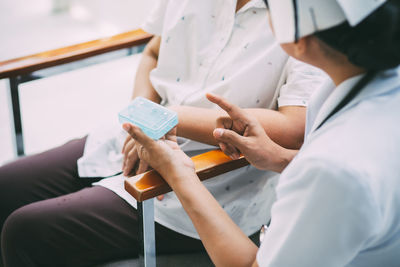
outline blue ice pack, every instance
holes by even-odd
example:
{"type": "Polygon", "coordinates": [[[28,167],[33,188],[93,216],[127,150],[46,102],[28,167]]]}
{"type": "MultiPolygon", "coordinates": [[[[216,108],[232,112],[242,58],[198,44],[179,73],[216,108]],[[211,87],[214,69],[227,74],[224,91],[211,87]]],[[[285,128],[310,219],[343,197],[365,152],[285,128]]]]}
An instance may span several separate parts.
{"type": "Polygon", "coordinates": [[[120,123],[128,122],[133,124],[137,126],[147,135],[152,139],[157,140],[162,137],[178,124],[178,118],[177,113],[151,101],[145,98],[141,97],[137,97],[125,108],[119,112],[119,119],[120,123]]]}

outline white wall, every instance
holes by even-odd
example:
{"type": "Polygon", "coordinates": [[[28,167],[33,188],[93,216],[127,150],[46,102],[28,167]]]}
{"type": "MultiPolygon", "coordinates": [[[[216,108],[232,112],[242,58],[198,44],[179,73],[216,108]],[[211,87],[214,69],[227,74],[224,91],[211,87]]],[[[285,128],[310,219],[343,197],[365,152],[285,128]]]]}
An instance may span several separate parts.
{"type": "Polygon", "coordinates": [[[155,0],[69,0],[70,4],[69,12],[52,14],[53,0],[0,0],[0,34],[1,38],[0,47],[0,60],[17,57],[61,47],[112,35],[132,29],[140,27],[154,4],[155,0]]]}
{"type": "Polygon", "coordinates": [[[40,15],[38,16],[48,13],[51,9],[52,0],[1,0],[0,3],[0,23],[3,27],[0,27],[0,30],[4,30],[4,26],[9,27],[12,27],[12,24],[22,19],[24,20],[40,15]]]}
{"type": "MultiPolygon", "coordinates": [[[[27,153],[35,153],[62,143],[72,138],[84,135],[92,128],[106,120],[115,117],[118,109],[129,100],[132,88],[136,65],[138,61],[138,57],[119,60],[71,72],[24,84],[20,89],[24,135],[27,153]],[[106,102],[111,105],[105,109],[106,102]]],[[[98,38],[140,27],[154,4],[155,0],[70,0],[70,7],[69,12],[52,14],[52,0],[0,0],[0,61],[3,60],[98,38]]],[[[6,161],[13,158],[10,123],[9,119],[6,80],[0,80],[0,165],[6,161]]]]}

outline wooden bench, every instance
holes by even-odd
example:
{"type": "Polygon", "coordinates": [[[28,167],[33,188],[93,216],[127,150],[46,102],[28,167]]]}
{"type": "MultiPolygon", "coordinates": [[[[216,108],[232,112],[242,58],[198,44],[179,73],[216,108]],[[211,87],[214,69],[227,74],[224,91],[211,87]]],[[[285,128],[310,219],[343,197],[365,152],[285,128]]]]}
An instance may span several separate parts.
{"type": "MultiPolygon", "coordinates": [[[[45,69],[59,66],[65,64],[75,62],[95,56],[123,49],[135,47],[145,44],[152,38],[152,35],[147,33],[140,29],[138,29],[109,37],[69,46],[56,49],[0,62],[0,79],[9,79],[9,91],[11,98],[11,111],[13,118],[15,151],[16,155],[20,156],[24,155],[24,147],[21,116],[18,86],[22,83],[45,77],[32,75],[34,72],[45,69]]],[[[77,66],[75,67],[80,67],[85,65],[77,66]]],[[[51,75],[55,74],[54,71],[51,75]]]]}

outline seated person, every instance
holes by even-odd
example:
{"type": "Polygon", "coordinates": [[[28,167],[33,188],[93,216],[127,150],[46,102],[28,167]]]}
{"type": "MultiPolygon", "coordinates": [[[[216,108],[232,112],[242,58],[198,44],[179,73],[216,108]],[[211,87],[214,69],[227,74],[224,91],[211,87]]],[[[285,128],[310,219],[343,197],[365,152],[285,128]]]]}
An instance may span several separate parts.
{"type": "MultiPolygon", "coordinates": [[[[257,116],[268,134],[279,144],[288,148],[299,148],[303,140],[305,115],[305,109],[311,92],[327,79],[319,70],[288,57],[274,40],[268,24],[265,4],[260,0],[231,2],[211,0],[193,1],[171,0],[160,0],[144,29],[156,35],[146,47],[137,73],[133,97],[141,96],[175,109],[179,116],[178,135],[184,138],[180,147],[191,156],[216,146],[212,133],[215,127],[215,120],[223,113],[215,108],[204,96],[206,92],[218,93],[257,116]]],[[[91,133],[87,138],[71,141],[65,145],[37,155],[25,157],[0,168],[0,218],[3,260],[6,266],[46,265],[59,266],[75,266],[90,265],[111,260],[136,256],[138,248],[136,202],[123,188],[124,175],[104,179],[91,186],[102,177],[112,176],[124,169],[125,175],[132,175],[146,170],[142,161],[138,161],[135,143],[118,125],[114,128],[124,135],[104,130],[91,133]]],[[[270,215],[257,213],[258,209],[268,210],[274,198],[273,187],[278,174],[271,172],[263,172],[251,167],[246,167],[205,183],[228,213],[248,236],[258,231],[261,222],[267,223],[270,215]]],[[[155,202],[157,252],[164,253],[204,250],[197,233],[174,193],[165,194],[164,200],[155,202]]]]}
{"type": "MultiPolygon", "coordinates": [[[[150,139],[135,126],[128,124],[122,125],[138,143],[139,158],[146,161],[162,175],[175,192],[194,224],[215,266],[261,266],[308,267],[313,266],[336,267],[346,266],[361,267],[377,266],[394,267],[400,265],[400,168],[398,157],[400,153],[400,128],[398,124],[400,109],[400,0],[374,1],[300,0],[289,3],[281,0],[269,0],[270,16],[276,37],[289,55],[323,69],[334,81],[336,88],[329,86],[321,88],[311,99],[307,116],[306,139],[300,151],[285,149],[270,139],[254,115],[241,109],[218,96],[209,94],[208,98],[226,111],[230,117],[221,120],[230,120],[231,129],[216,128],[214,135],[223,148],[234,147],[226,153],[233,156],[240,151],[257,168],[278,171],[283,171],[277,188],[277,199],[272,208],[272,219],[268,228],[264,227],[263,241],[259,249],[253,244],[221,207],[195,174],[193,164],[172,139],[157,141],[150,139]]],[[[267,214],[268,210],[259,209],[258,213],[267,214]]]]}

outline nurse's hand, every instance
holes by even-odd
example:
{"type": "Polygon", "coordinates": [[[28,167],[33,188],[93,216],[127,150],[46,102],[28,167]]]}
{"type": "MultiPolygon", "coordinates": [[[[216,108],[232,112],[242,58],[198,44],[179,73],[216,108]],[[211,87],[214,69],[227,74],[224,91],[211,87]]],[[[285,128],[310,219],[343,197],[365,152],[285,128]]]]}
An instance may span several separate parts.
{"type": "Polygon", "coordinates": [[[181,150],[176,141],[176,127],[164,136],[166,137],[159,140],[154,140],[150,138],[140,130],[140,128],[134,125],[124,122],[123,127],[136,142],[137,152],[140,160],[145,162],[157,171],[170,185],[172,187],[174,183],[185,180],[185,177],[196,177],[194,165],[191,159],[181,150]]]}
{"type": "Polygon", "coordinates": [[[238,159],[241,152],[249,162],[258,169],[265,170],[270,170],[280,172],[286,167],[295,154],[277,144],[270,139],[257,119],[251,116],[244,110],[230,103],[221,97],[213,94],[207,94],[207,98],[212,102],[218,105],[227,112],[229,116],[219,118],[217,121],[217,127],[213,133],[214,137],[217,141],[222,151],[233,159],[238,159]]]}
{"type": "Polygon", "coordinates": [[[149,167],[147,163],[139,159],[137,151],[137,146],[135,140],[129,135],[128,135],[125,141],[123,146],[122,153],[124,154],[122,170],[124,175],[128,177],[143,173],[149,170],[149,167]]]}

